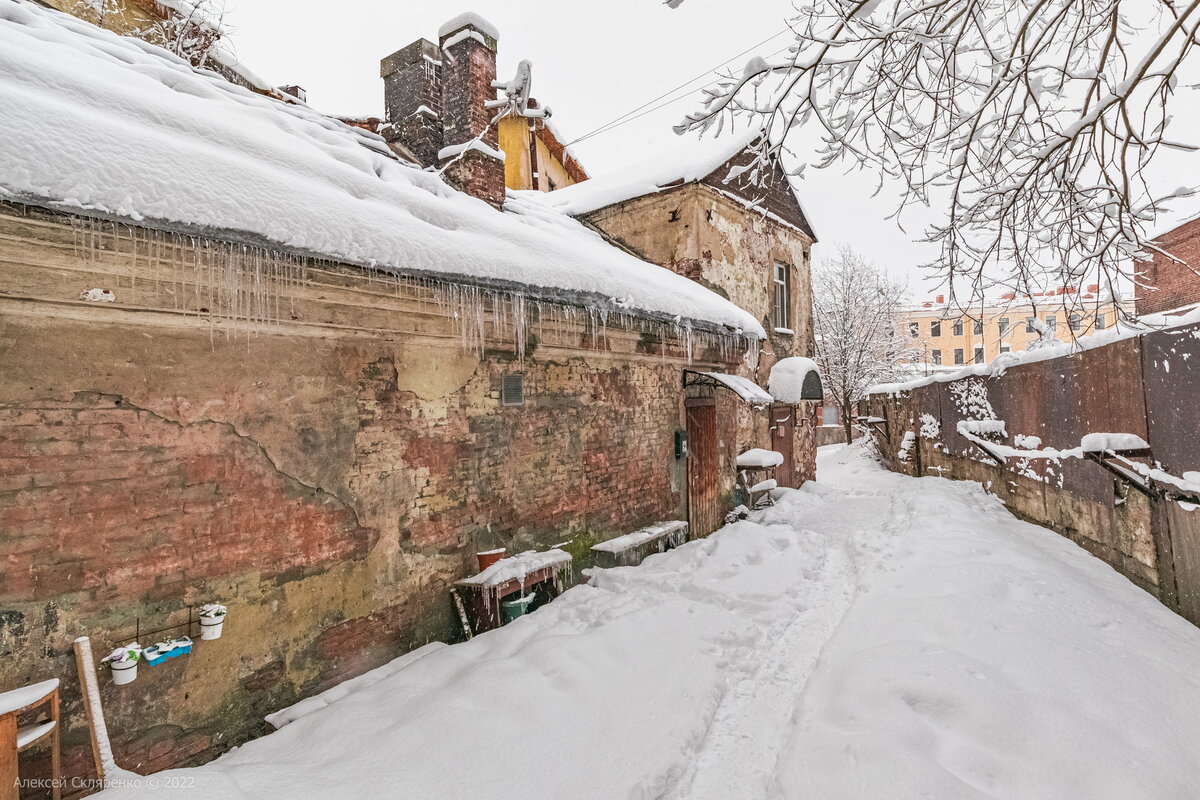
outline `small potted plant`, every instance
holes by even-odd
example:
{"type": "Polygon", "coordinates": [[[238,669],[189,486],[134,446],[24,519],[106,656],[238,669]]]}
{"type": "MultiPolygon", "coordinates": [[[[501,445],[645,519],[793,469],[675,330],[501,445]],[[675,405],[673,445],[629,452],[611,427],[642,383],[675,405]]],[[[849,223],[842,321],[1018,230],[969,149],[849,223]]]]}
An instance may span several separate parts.
{"type": "Polygon", "coordinates": [[[199,612],[202,640],[212,640],[219,639],[222,634],[223,625],[227,615],[227,606],[215,603],[211,603],[203,606],[199,612]]]}
{"type": "Polygon", "coordinates": [[[137,667],[142,655],[142,647],[136,643],[131,644],[115,649],[101,661],[110,668],[114,685],[123,685],[133,682],[137,676],[137,667]]]}

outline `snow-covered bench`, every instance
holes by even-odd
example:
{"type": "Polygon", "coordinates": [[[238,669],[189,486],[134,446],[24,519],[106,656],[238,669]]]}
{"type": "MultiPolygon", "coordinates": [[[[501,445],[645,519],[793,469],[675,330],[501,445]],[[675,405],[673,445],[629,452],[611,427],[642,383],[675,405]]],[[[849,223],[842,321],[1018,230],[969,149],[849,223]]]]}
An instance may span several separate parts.
{"type": "Polygon", "coordinates": [[[631,533],[594,545],[592,549],[598,567],[636,566],[650,555],[662,552],[684,544],[688,537],[688,525],[686,521],[676,520],[655,524],[631,533]]]}
{"type": "Polygon", "coordinates": [[[747,495],[749,508],[754,509],[774,505],[774,499],[771,492],[779,486],[774,476],[776,468],[783,464],[784,458],[781,452],[757,448],[753,448],[739,455],[736,462],[739,470],[738,479],[740,485],[747,495]]]}

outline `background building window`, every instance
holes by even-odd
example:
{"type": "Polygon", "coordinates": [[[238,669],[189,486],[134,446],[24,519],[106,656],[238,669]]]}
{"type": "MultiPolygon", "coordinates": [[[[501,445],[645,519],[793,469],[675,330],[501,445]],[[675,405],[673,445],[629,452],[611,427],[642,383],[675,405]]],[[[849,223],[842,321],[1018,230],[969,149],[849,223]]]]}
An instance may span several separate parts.
{"type": "Polygon", "coordinates": [[[1097,330],[1104,330],[1106,327],[1106,318],[1105,314],[1097,314],[1096,319],[1095,326],[1097,330]]]}
{"type": "Polygon", "coordinates": [[[964,364],[964,350],[960,348],[954,350],[954,364],[959,365],[964,364]]]}
{"type": "Polygon", "coordinates": [[[1056,330],[1057,319],[1055,315],[1051,315],[1046,318],[1046,324],[1052,333],[1056,330]]]}
{"type": "Polygon", "coordinates": [[[956,320],[953,326],[953,336],[962,336],[964,332],[964,326],[962,320],[956,320]]]}
{"type": "Polygon", "coordinates": [[[1011,347],[1008,345],[1002,345],[1000,349],[1001,354],[1011,352],[1011,347]]]}
{"type": "Polygon", "coordinates": [[[909,332],[912,338],[919,338],[919,322],[909,322],[909,332]]]}
{"type": "Polygon", "coordinates": [[[1026,333],[1031,334],[1037,333],[1035,325],[1037,319],[1034,315],[1026,318],[1026,333]]]}
{"type": "Polygon", "coordinates": [[[935,365],[942,365],[942,354],[941,350],[933,350],[931,356],[932,354],[932,363],[935,365]]]}
{"type": "Polygon", "coordinates": [[[1009,331],[1011,323],[1009,318],[1001,318],[999,321],[999,334],[1002,336],[1007,335],[1009,331]]]}
{"type": "Polygon", "coordinates": [[[786,329],[790,327],[790,266],[777,261],[774,265],[774,298],[773,319],[774,327],[786,329]]]}
{"type": "Polygon", "coordinates": [[[1080,331],[1082,328],[1082,317],[1077,314],[1071,314],[1067,320],[1071,331],[1080,331]]]}
{"type": "Polygon", "coordinates": [[[974,351],[974,364],[980,364],[984,363],[984,347],[976,347],[974,351]]]}
{"type": "Polygon", "coordinates": [[[984,332],[984,324],[982,320],[979,320],[974,322],[973,330],[975,335],[982,335],[984,332]]]}
{"type": "Polygon", "coordinates": [[[934,337],[941,337],[941,320],[932,320],[930,324],[930,335],[934,337]]]}
{"type": "Polygon", "coordinates": [[[827,404],[822,406],[821,412],[822,414],[822,425],[831,426],[839,425],[840,423],[838,406],[827,404]]]}

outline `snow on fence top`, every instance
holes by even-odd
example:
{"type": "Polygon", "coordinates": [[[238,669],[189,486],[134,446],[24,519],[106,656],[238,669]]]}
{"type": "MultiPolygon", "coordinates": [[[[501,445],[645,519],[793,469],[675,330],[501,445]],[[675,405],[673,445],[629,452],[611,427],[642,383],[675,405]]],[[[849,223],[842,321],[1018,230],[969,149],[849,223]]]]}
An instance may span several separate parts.
{"type": "Polygon", "coordinates": [[[505,214],[446,185],[439,176],[399,162],[380,137],[323,116],[304,105],[277,102],[198,70],[162,49],[133,38],[126,38],[24,0],[0,4],[0,199],[93,214],[176,231],[272,245],[392,273],[435,276],[523,292],[613,311],[632,311],[690,326],[693,321],[763,339],[766,333],[752,315],[688,279],[624,253],[564,214],[523,200],[511,200],[505,214]]]}
{"type": "Polygon", "coordinates": [[[537,193],[537,199],[566,214],[580,215],[637,197],[658,192],[671,186],[702,180],[742,151],[761,135],[758,130],[751,129],[743,132],[729,134],[715,138],[689,141],[682,140],[668,152],[648,161],[634,165],[605,176],[597,177],[548,193],[537,193]]]}
{"type": "Polygon", "coordinates": [[[530,551],[499,560],[478,574],[462,580],[460,583],[491,587],[498,586],[513,580],[517,580],[523,583],[527,575],[549,567],[564,566],[572,562],[572,556],[563,550],[555,548],[544,552],[530,551]]]}
{"type": "Polygon", "coordinates": [[[1139,318],[1139,325],[1126,323],[1063,343],[1032,350],[1004,353],[989,363],[968,366],[962,369],[923,377],[904,382],[881,384],[870,388],[867,394],[895,394],[935,383],[952,382],[975,376],[999,377],[1010,367],[1072,355],[1081,351],[1095,349],[1123,340],[1160,330],[1186,326],[1200,322],[1200,305],[1184,313],[1167,312],[1163,314],[1144,315],[1139,318]]]}
{"type": "Polygon", "coordinates": [[[784,458],[781,452],[758,448],[754,448],[744,452],[737,457],[736,463],[739,468],[764,468],[777,467],[783,464],[784,458]]]}
{"type": "Polygon", "coordinates": [[[811,375],[815,375],[815,386],[810,386],[811,394],[820,394],[820,373],[818,365],[814,360],[803,357],[791,357],[782,359],[773,366],[768,379],[768,391],[778,402],[789,404],[797,404],[805,400],[822,399],[818,397],[805,397],[805,385],[811,375]]]}

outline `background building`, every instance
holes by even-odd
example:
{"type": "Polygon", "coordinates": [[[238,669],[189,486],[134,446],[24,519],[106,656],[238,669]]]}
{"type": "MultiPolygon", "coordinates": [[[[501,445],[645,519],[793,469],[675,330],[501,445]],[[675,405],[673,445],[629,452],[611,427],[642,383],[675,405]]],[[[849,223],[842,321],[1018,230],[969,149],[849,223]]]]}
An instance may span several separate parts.
{"type": "Polygon", "coordinates": [[[1003,353],[1022,351],[1041,337],[1036,320],[1046,325],[1051,337],[1066,341],[1112,327],[1117,324],[1122,313],[1132,316],[1134,309],[1132,301],[1112,298],[1093,284],[1081,295],[1070,286],[1036,295],[1007,294],[983,307],[966,310],[946,302],[945,296],[903,309],[901,325],[921,351],[914,362],[928,368],[949,367],[990,362],[1003,353]]]}

